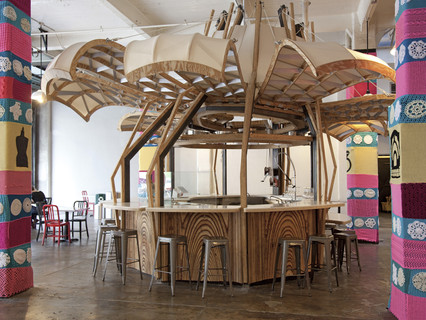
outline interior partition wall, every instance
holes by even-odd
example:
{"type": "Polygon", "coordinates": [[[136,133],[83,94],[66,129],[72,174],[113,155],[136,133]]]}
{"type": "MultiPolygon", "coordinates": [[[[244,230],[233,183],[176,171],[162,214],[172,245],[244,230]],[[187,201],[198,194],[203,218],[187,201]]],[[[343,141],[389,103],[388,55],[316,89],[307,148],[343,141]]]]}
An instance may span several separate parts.
{"type": "Polygon", "coordinates": [[[13,1],[0,1],[0,297],[8,297],[33,287],[33,273],[31,265],[31,147],[32,134],[31,83],[31,34],[30,1],[11,0],[13,1]]]}
{"type": "Polygon", "coordinates": [[[426,147],[425,141],[426,131],[426,2],[422,0],[397,0],[395,4],[396,22],[396,53],[395,57],[396,77],[396,101],[390,106],[388,115],[391,150],[391,186],[393,231],[391,245],[391,294],[389,304],[389,310],[400,319],[425,319],[426,293],[426,147]]]}

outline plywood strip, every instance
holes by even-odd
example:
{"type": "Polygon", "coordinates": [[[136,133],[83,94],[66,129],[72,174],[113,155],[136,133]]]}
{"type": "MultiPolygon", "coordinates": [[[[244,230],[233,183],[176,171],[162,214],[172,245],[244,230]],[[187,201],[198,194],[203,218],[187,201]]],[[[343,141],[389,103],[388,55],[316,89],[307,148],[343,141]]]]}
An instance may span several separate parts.
{"type": "MultiPolygon", "coordinates": [[[[157,167],[156,174],[156,179],[157,179],[157,175],[159,170],[159,164],[160,158],[159,160],[160,149],[172,125],[181,104],[184,93],[181,93],[178,97],[174,106],[171,114],[168,120],[165,128],[163,131],[163,133],[158,142],[158,146],[155,152],[150,165],[147,171],[146,176],[147,189],[148,203],[151,207],[154,205],[154,201],[152,191],[152,180],[151,178],[154,167],[157,167]]],[[[159,202],[160,196],[159,192],[156,192],[155,199],[155,203],[159,202]]],[[[159,185],[159,180],[157,180],[156,185],[159,185]]]]}
{"type": "MultiPolygon", "coordinates": [[[[142,123],[149,108],[149,104],[146,104],[144,109],[138,119],[137,123],[134,128],[131,135],[117,164],[115,168],[111,177],[112,194],[114,203],[118,202],[117,201],[117,197],[115,185],[115,177],[117,173],[120,166],[122,166],[123,160],[124,162],[124,157],[133,140],[135,135],[138,130],[139,127],[142,123]]],[[[124,190],[124,185],[122,180],[122,190],[124,190]]],[[[124,197],[121,198],[124,199],[124,197]]]]}
{"type": "Polygon", "coordinates": [[[291,29],[291,38],[292,40],[296,40],[296,32],[295,21],[294,4],[293,2],[290,2],[290,15],[291,19],[290,23],[291,29]]]}
{"type": "Polygon", "coordinates": [[[330,135],[328,132],[328,130],[326,130],[327,137],[333,164],[333,171],[328,194],[327,200],[330,201],[331,199],[334,186],[335,179],[337,172],[337,164],[335,156],[334,150],[330,136],[330,135]]]}
{"type": "Polygon", "coordinates": [[[204,33],[205,36],[208,36],[210,29],[212,21],[214,16],[215,10],[213,9],[212,8],[209,20],[207,21],[205,26],[204,33]]]}
{"type": "Polygon", "coordinates": [[[234,2],[231,2],[230,5],[228,12],[227,19],[226,18],[226,23],[222,38],[225,39],[227,38],[229,28],[231,20],[233,14],[234,2]]]}
{"type": "Polygon", "coordinates": [[[320,141],[320,148],[322,159],[323,166],[324,170],[324,181],[325,179],[324,193],[323,198],[321,195],[321,200],[327,201],[328,181],[327,165],[326,162],[325,151],[323,135],[321,119],[320,104],[319,100],[317,103],[316,108],[317,126],[318,128],[317,141],[320,141]]]}

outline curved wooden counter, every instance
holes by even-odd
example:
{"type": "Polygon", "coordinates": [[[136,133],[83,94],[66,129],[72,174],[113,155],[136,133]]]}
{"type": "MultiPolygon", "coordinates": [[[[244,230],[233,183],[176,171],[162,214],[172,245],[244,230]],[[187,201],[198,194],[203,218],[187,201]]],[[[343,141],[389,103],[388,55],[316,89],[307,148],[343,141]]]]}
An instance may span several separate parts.
{"type": "MultiPolygon", "coordinates": [[[[177,204],[160,207],[147,208],[144,204],[133,203],[121,204],[104,203],[103,207],[123,211],[125,218],[125,227],[139,230],[139,239],[142,262],[142,271],[151,274],[157,234],[181,234],[187,236],[188,240],[192,280],[196,280],[202,244],[203,236],[224,236],[229,239],[231,247],[233,278],[234,282],[250,284],[266,280],[272,279],[277,242],[279,237],[295,237],[308,240],[309,235],[324,232],[325,222],[329,208],[343,206],[345,203],[327,202],[318,202],[311,200],[304,200],[294,203],[280,204],[251,205],[244,209],[236,205],[177,204]]],[[[220,263],[220,256],[212,255],[212,267],[218,267],[220,263]]],[[[164,252],[159,263],[163,265],[167,258],[164,252]]],[[[177,276],[178,280],[187,280],[186,274],[177,276]]],[[[220,277],[211,277],[209,281],[221,281],[220,277]]],[[[294,259],[290,255],[289,264],[294,264],[294,259]]],[[[183,259],[183,254],[179,253],[179,259],[183,259]]],[[[134,253],[135,248],[130,248],[130,252],[134,253]]]]}
{"type": "MultiPolygon", "coordinates": [[[[188,239],[191,264],[193,279],[196,280],[202,244],[202,238],[207,235],[228,237],[231,247],[233,270],[233,278],[234,282],[251,284],[273,278],[274,261],[278,237],[295,237],[307,240],[310,234],[324,233],[325,222],[329,208],[343,206],[343,203],[325,202],[318,202],[311,200],[303,200],[298,202],[283,204],[250,205],[244,209],[239,206],[183,204],[152,208],[146,208],[148,213],[153,213],[158,224],[158,230],[160,234],[175,233],[186,235],[188,239]]],[[[213,263],[215,268],[220,265],[220,257],[216,256],[213,263]]],[[[289,263],[293,264],[293,257],[290,255],[289,263]]],[[[220,281],[220,278],[212,278],[211,281],[220,281]]]]}

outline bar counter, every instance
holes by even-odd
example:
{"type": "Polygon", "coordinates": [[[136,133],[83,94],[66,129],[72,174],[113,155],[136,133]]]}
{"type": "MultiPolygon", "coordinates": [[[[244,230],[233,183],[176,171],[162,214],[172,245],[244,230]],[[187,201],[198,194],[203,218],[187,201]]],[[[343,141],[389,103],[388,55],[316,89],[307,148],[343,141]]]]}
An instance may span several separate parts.
{"type": "MultiPolygon", "coordinates": [[[[151,274],[157,235],[162,234],[180,234],[187,236],[190,259],[192,281],[197,279],[203,236],[226,236],[230,241],[233,281],[242,284],[251,284],[273,278],[273,273],[277,242],[280,237],[290,237],[308,240],[310,235],[318,233],[324,233],[328,210],[332,207],[340,207],[346,204],[341,202],[319,202],[312,200],[304,200],[295,202],[282,204],[268,204],[250,205],[243,209],[238,205],[219,205],[188,203],[182,202],[166,205],[162,207],[147,207],[145,203],[121,203],[103,202],[103,207],[122,211],[125,227],[138,230],[143,272],[151,274]]],[[[214,268],[220,266],[220,257],[213,254],[210,266],[214,268]]],[[[158,262],[163,266],[167,260],[165,249],[158,262]]],[[[183,264],[183,254],[179,251],[178,264],[183,264]]],[[[291,252],[289,258],[290,268],[295,262],[291,252]]],[[[177,276],[177,280],[187,280],[186,274],[177,276]]],[[[213,278],[208,281],[221,281],[221,277],[213,278]]],[[[136,247],[129,250],[134,255],[136,247]]],[[[288,276],[293,273],[289,269],[288,276]]]]}

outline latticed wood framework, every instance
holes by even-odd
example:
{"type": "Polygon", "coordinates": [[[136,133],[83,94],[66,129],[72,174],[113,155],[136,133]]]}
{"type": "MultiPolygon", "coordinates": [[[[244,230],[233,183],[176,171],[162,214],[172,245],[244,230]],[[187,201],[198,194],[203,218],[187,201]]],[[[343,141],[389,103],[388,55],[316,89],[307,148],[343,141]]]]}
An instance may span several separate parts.
{"type": "MultiPolygon", "coordinates": [[[[246,89],[236,48],[231,40],[210,38],[198,35],[183,40],[187,41],[187,49],[181,55],[182,60],[173,60],[173,49],[185,45],[178,41],[171,45],[167,37],[151,44],[158,56],[152,56],[145,64],[137,62],[147,56],[137,45],[147,45],[142,42],[126,48],[115,42],[106,40],[96,40],[86,43],[75,44],[66,50],[50,64],[43,78],[43,87],[49,99],[59,101],[70,107],[87,121],[93,113],[100,108],[112,105],[124,105],[141,109],[148,105],[149,111],[140,129],[149,125],[164,107],[181,97],[175,120],[186,110],[185,104],[190,103],[202,91],[206,96],[205,105],[195,115],[192,121],[194,128],[217,133],[238,133],[242,128],[243,120],[237,120],[237,116],[243,117],[246,89]],[[170,54],[158,54],[165,45],[169,46],[170,54]],[[212,49],[213,53],[209,53],[208,42],[218,47],[212,49]],[[206,64],[201,63],[206,56],[206,64]]],[[[277,140],[272,135],[307,128],[304,106],[359,82],[380,78],[394,79],[393,70],[377,59],[348,50],[337,44],[313,43],[286,39],[277,45],[265,78],[255,98],[253,112],[252,131],[262,134],[270,134],[271,140],[277,140]]],[[[330,125],[340,122],[364,121],[373,130],[383,131],[383,122],[386,118],[385,105],[391,100],[373,97],[363,104],[348,104],[339,108],[328,105],[324,107],[323,128],[338,132],[330,125]],[[382,123],[381,128],[377,129],[373,120],[382,123]]],[[[121,127],[125,130],[131,130],[133,118],[135,124],[137,115],[131,115],[121,127]]],[[[332,136],[340,139],[349,132],[339,128],[341,132],[332,136]]]]}
{"type": "Polygon", "coordinates": [[[359,131],[369,131],[384,135],[387,135],[388,106],[393,103],[396,95],[378,95],[374,96],[364,96],[343,101],[324,103],[320,105],[321,114],[323,115],[323,130],[327,132],[335,138],[341,141],[345,139],[349,136],[359,131]]]}
{"type": "MultiPolygon", "coordinates": [[[[383,78],[395,81],[395,71],[378,58],[349,50],[335,43],[310,42],[296,36],[294,22],[291,26],[291,34],[287,27],[280,28],[262,27],[261,16],[261,3],[256,1],[256,23],[230,27],[231,16],[227,19],[224,31],[215,32],[213,38],[197,34],[190,35],[164,34],[145,40],[131,42],[126,48],[112,41],[96,40],[83,44],[77,44],[67,49],[50,64],[43,78],[42,88],[50,100],[60,101],[74,110],[87,121],[97,109],[110,105],[123,105],[136,107],[140,112],[121,119],[120,126],[125,130],[134,130],[113,175],[122,167],[122,174],[128,175],[129,159],[156,133],[160,133],[159,147],[148,171],[149,177],[155,166],[159,166],[172,145],[178,144],[189,147],[212,148],[242,148],[241,177],[246,176],[247,148],[273,148],[309,144],[313,141],[308,131],[314,130],[317,136],[321,158],[326,158],[322,133],[327,133],[341,140],[351,133],[368,130],[385,133],[386,109],[392,98],[373,97],[334,104],[322,104],[322,98],[364,81],[383,78]],[[144,131],[134,143],[130,143],[138,130],[144,131]],[[190,127],[194,134],[188,135],[185,129],[190,127]]],[[[242,206],[246,204],[246,179],[242,178],[241,185],[242,206]]],[[[161,203],[160,184],[156,184],[156,206],[161,203]]],[[[124,185],[124,200],[129,197],[128,187],[124,185]]],[[[123,186],[129,178],[122,177],[123,186]]],[[[210,26],[206,25],[206,36],[210,26]]],[[[150,179],[147,188],[151,190],[150,179]]],[[[334,171],[331,186],[335,175],[334,171]]]]}
{"type": "Polygon", "coordinates": [[[394,71],[386,65],[365,55],[361,55],[356,52],[345,48],[335,43],[314,43],[299,41],[285,40],[278,47],[269,71],[259,93],[259,99],[263,104],[280,107],[284,109],[303,105],[307,103],[312,103],[332,94],[363,81],[382,78],[394,79],[394,71]]]}

